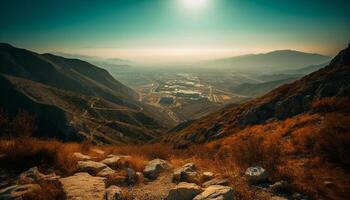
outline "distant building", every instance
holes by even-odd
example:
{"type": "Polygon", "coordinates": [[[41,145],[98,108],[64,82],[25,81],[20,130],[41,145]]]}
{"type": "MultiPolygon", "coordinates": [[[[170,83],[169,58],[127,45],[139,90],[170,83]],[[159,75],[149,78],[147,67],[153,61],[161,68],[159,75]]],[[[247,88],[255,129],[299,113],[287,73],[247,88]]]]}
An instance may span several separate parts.
{"type": "Polygon", "coordinates": [[[178,97],[189,98],[198,99],[200,97],[201,93],[196,91],[188,90],[179,90],[176,92],[176,96],[178,97]]]}
{"type": "Polygon", "coordinates": [[[171,105],[175,102],[174,101],[173,97],[161,97],[160,101],[158,102],[162,105],[163,105],[167,106],[171,105]]]}

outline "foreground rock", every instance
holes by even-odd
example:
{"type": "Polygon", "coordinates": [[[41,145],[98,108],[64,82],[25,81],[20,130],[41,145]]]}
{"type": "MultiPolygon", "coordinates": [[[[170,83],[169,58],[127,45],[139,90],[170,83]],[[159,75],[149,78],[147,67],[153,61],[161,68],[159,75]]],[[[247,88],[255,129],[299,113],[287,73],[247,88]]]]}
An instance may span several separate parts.
{"type": "Polygon", "coordinates": [[[200,179],[197,172],[195,172],[196,168],[194,164],[192,163],[188,163],[183,166],[174,170],[173,177],[172,181],[177,183],[180,182],[199,182],[199,178],[200,179]]]}
{"type": "Polygon", "coordinates": [[[59,176],[58,176],[54,173],[53,173],[46,175],[40,172],[38,168],[39,167],[34,167],[20,174],[17,182],[20,184],[27,184],[36,183],[39,181],[43,181],[56,182],[61,177],[59,176]]]}
{"type": "Polygon", "coordinates": [[[213,179],[214,177],[214,173],[210,172],[203,172],[202,174],[202,178],[200,178],[204,181],[208,181],[213,179]]]}
{"type": "Polygon", "coordinates": [[[66,195],[67,200],[101,200],[105,199],[105,185],[104,178],[100,177],[94,177],[90,175],[87,173],[76,173],[75,175],[68,177],[59,179],[62,185],[62,187],[66,195]]]}
{"type": "Polygon", "coordinates": [[[81,172],[87,172],[91,174],[97,174],[104,169],[107,168],[107,165],[104,164],[99,162],[89,161],[79,161],[77,165],[78,171],[81,172]]]}
{"type": "Polygon", "coordinates": [[[181,182],[174,188],[170,190],[168,195],[166,198],[166,200],[191,200],[197,195],[203,191],[203,189],[199,186],[193,183],[189,183],[181,182]]]}
{"type": "Polygon", "coordinates": [[[234,192],[232,188],[227,186],[216,185],[212,185],[205,189],[204,192],[203,192],[196,196],[193,200],[233,200],[234,196],[234,192]]]}
{"type": "Polygon", "coordinates": [[[122,192],[121,188],[120,188],[117,186],[114,185],[110,186],[110,187],[106,189],[106,200],[122,200],[122,192]]]}
{"type": "Polygon", "coordinates": [[[245,175],[247,178],[249,182],[253,183],[257,183],[267,181],[268,177],[268,173],[267,172],[264,168],[258,166],[256,167],[251,167],[246,170],[245,175]]]}
{"type": "Polygon", "coordinates": [[[168,167],[168,165],[167,161],[160,159],[156,159],[149,161],[146,166],[143,172],[145,177],[150,179],[153,180],[157,178],[160,173],[161,172],[168,167]]]}
{"type": "Polygon", "coordinates": [[[120,164],[121,162],[121,158],[118,156],[112,155],[108,155],[110,156],[100,162],[108,166],[113,168],[117,168],[120,164]]]}
{"type": "Polygon", "coordinates": [[[20,200],[24,198],[30,198],[30,196],[37,192],[41,190],[41,189],[40,185],[36,184],[28,184],[24,185],[16,185],[5,188],[0,190],[0,199],[3,200],[18,199],[20,200]]]}
{"type": "Polygon", "coordinates": [[[115,171],[109,167],[107,167],[103,169],[97,173],[97,176],[104,177],[110,176],[111,175],[115,173],[115,171]]]}
{"type": "Polygon", "coordinates": [[[229,184],[229,180],[227,179],[221,179],[215,178],[217,179],[213,179],[202,184],[204,188],[205,187],[208,187],[212,185],[217,185],[228,186],[229,184]]]}

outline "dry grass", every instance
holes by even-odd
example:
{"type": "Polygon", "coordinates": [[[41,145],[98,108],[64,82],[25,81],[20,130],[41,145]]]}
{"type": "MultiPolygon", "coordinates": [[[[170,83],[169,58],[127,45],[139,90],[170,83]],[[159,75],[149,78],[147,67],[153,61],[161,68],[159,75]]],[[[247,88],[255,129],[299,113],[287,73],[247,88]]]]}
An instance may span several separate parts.
{"type": "MultiPolygon", "coordinates": [[[[35,165],[48,167],[65,174],[69,174],[75,171],[76,160],[70,155],[75,152],[80,152],[93,156],[91,149],[96,148],[105,151],[105,155],[111,154],[132,156],[125,161],[126,165],[133,168],[137,171],[143,171],[147,161],[156,158],[160,158],[170,161],[175,168],[189,162],[194,162],[201,171],[211,171],[220,176],[229,178],[237,194],[237,199],[260,199],[259,193],[249,185],[242,175],[246,167],[260,165],[267,169],[271,175],[270,181],[288,180],[292,185],[290,191],[298,191],[309,195],[315,199],[345,199],[349,196],[350,178],[348,171],[350,164],[349,156],[350,140],[350,120],[349,113],[344,106],[344,102],[348,102],[348,99],[338,99],[331,98],[317,100],[313,105],[315,110],[321,111],[317,113],[306,113],[281,121],[275,121],[260,125],[249,126],[239,129],[226,129],[228,137],[205,144],[194,145],[182,150],[172,148],[173,145],[162,143],[142,145],[96,146],[87,141],[82,144],[72,143],[62,143],[50,140],[45,141],[31,138],[25,139],[0,139],[0,154],[5,154],[0,163],[1,167],[10,167],[17,166],[18,170],[24,170],[35,165]],[[322,182],[331,180],[334,184],[331,189],[326,187],[322,182]]],[[[121,170],[113,179],[117,180],[125,176],[125,171],[121,170]]]]}

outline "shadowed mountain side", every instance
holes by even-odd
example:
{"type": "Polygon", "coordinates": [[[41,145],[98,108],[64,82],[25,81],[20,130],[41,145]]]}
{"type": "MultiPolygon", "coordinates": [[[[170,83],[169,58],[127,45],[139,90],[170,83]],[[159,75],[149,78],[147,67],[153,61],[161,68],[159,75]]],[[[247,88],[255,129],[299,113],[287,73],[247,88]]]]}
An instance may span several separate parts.
{"type": "MultiPolygon", "coordinates": [[[[15,112],[15,108],[22,108],[23,99],[30,99],[32,104],[38,104],[48,106],[61,111],[66,117],[66,119],[49,117],[58,115],[50,112],[45,114],[46,117],[38,124],[39,128],[37,132],[43,136],[48,137],[54,136],[63,140],[70,139],[63,135],[71,133],[65,128],[73,129],[77,138],[91,138],[96,142],[112,143],[129,142],[138,142],[151,140],[159,136],[162,132],[176,123],[164,112],[156,108],[138,101],[138,94],[134,91],[116,80],[105,70],[97,67],[87,62],[75,59],[69,59],[49,54],[39,54],[23,49],[19,49],[7,44],[0,44],[0,73],[3,79],[7,79],[7,87],[11,88],[6,91],[7,96],[2,96],[1,100],[8,103],[0,106],[5,110],[15,112]],[[22,98],[12,104],[8,98],[12,93],[21,94],[22,98]],[[42,128],[50,125],[51,129],[42,128]],[[56,126],[51,126],[52,123],[60,125],[56,126]],[[43,132],[50,129],[50,133],[43,132]]],[[[28,110],[38,115],[41,112],[37,110],[28,110]]]]}
{"type": "Polygon", "coordinates": [[[135,100],[137,95],[134,91],[114,79],[106,70],[99,68],[84,61],[73,59],[69,59],[49,54],[45,54],[41,55],[24,49],[19,49],[7,44],[0,44],[0,73],[2,73],[27,79],[62,89],[76,92],[87,95],[100,96],[113,102],[134,107],[135,100]]]}
{"type": "Polygon", "coordinates": [[[292,83],[284,85],[274,90],[259,98],[250,101],[239,106],[235,105],[229,106],[216,112],[191,123],[185,128],[181,127],[180,131],[170,133],[165,140],[177,143],[181,141],[194,142],[202,142],[223,137],[233,130],[248,125],[261,124],[270,120],[282,120],[311,110],[311,103],[319,98],[328,97],[350,97],[350,46],[342,51],[331,61],[329,65],[292,83]]]}
{"type": "Polygon", "coordinates": [[[3,91],[8,95],[1,98],[2,106],[11,113],[15,113],[20,109],[26,110],[36,115],[38,128],[36,135],[41,137],[56,138],[63,140],[81,140],[85,138],[92,138],[95,142],[112,143],[130,142],[147,141],[159,136],[160,132],[156,131],[162,127],[156,121],[137,109],[131,109],[127,107],[118,105],[103,99],[90,96],[82,95],[72,92],[62,90],[39,83],[7,75],[1,75],[3,91]]]}
{"type": "Polygon", "coordinates": [[[35,136],[56,138],[60,139],[64,141],[79,141],[83,138],[77,135],[77,130],[69,126],[69,121],[70,115],[63,110],[59,108],[54,106],[36,102],[33,99],[18,91],[12,83],[2,75],[0,75],[0,88],[4,95],[0,100],[1,107],[4,107],[10,116],[14,116],[18,110],[22,109],[27,111],[35,115],[36,119],[37,129],[35,136]]]}

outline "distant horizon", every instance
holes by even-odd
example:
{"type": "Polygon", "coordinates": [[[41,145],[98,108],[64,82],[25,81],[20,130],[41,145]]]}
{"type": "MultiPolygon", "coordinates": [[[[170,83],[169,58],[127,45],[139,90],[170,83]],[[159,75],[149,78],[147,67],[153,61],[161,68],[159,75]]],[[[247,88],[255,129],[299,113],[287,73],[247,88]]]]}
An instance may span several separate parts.
{"type": "Polygon", "coordinates": [[[268,52],[276,50],[292,49],[298,51],[316,53],[332,57],[349,43],[350,27],[348,26],[350,15],[346,1],[336,0],[331,2],[311,0],[306,2],[301,0],[281,2],[277,0],[268,1],[264,0],[245,1],[217,0],[132,0],[100,2],[96,0],[58,1],[53,0],[35,1],[28,4],[24,3],[20,0],[5,1],[0,9],[0,20],[2,27],[0,34],[0,41],[41,53],[60,52],[108,58],[119,58],[141,63],[186,63],[244,55],[268,52]]]}

